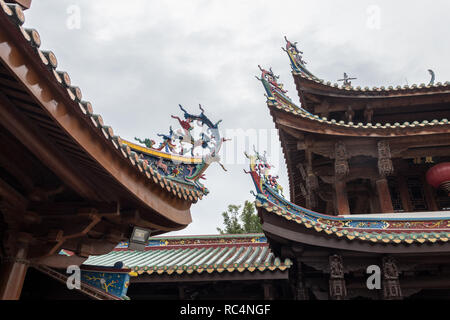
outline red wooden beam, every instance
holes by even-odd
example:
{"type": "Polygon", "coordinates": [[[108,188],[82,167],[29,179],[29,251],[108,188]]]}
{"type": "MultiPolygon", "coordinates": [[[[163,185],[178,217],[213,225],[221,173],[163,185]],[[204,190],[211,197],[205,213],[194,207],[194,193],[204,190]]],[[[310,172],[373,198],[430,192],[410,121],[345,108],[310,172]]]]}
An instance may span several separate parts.
{"type": "Polygon", "coordinates": [[[31,5],[32,0],[5,0],[6,3],[13,3],[18,4],[24,9],[29,9],[31,5]]]}

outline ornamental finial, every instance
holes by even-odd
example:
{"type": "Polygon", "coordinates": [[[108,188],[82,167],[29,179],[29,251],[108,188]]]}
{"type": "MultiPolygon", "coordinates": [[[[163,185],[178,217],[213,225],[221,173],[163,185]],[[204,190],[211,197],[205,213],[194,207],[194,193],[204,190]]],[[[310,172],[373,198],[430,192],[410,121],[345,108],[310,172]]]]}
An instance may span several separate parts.
{"type": "Polygon", "coordinates": [[[255,77],[262,82],[266,90],[268,98],[269,97],[274,97],[276,93],[281,93],[283,96],[288,91],[283,88],[283,84],[276,82],[279,78],[279,76],[275,75],[270,66],[269,71],[263,68],[259,65],[258,66],[261,71],[261,78],[255,77]]]}
{"type": "Polygon", "coordinates": [[[286,36],[284,36],[284,38],[286,42],[286,47],[281,49],[283,49],[285,53],[286,51],[293,61],[293,68],[296,69],[307,64],[308,63],[302,59],[303,52],[298,49],[297,46],[297,42],[292,43],[292,42],[288,40],[286,36]]]}
{"type": "Polygon", "coordinates": [[[350,87],[351,85],[351,81],[349,80],[355,80],[358,78],[352,78],[348,76],[346,72],[344,72],[343,77],[343,79],[339,79],[336,81],[343,81],[343,85],[346,87],[350,87]]]}
{"type": "Polygon", "coordinates": [[[434,85],[435,79],[435,73],[432,69],[428,69],[428,73],[429,72],[431,76],[431,81],[430,79],[429,85],[434,85]]]}
{"type": "Polygon", "coordinates": [[[258,186],[261,190],[268,187],[280,194],[284,197],[283,192],[282,186],[278,184],[278,180],[279,176],[274,176],[270,174],[270,171],[274,166],[268,163],[265,150],[262,156],[256,149],[253,145],[254,155],[250,155],[245,152],[244,151],[244,155],[250,160],[250,171],[243,171],[246,173],[251,174],[258,186]]]}

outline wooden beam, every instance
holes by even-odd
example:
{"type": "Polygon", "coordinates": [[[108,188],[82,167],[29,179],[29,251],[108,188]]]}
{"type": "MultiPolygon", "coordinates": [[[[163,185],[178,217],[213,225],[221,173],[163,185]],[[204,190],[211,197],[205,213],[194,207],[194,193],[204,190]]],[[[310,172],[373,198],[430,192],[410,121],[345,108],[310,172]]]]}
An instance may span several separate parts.
{"type": "Polygon", "coordinates": [[[77,215],[82,215],[93,214],[115,216],[120,216],[120,205],[116,202],[111,203],[95,202],[60,202],[56,203],[50,202],[45,203],[39,202],[30,202],[28,208],[30,210],[40,214],[43,219],[49,218],[54,219],[63,219],[72,218],[77,215]]]}
{"type": "Polygon", "coordinates": [[[32,0],[5,0],[5,2],[10,3],[16,3],[22,6],[23,9],[29,9],[31,5],[32,0]]]}
{"type": "Polygon", "coordinates": [[[74,167],[68,159],[64,158],[59,151],[42,136],[42,132],[30,124],[25,117],[17,112],[14,106],[4,94],[0,92],[0,113],[3,115],[0,118],[0,123],[18,139],[38,158],[44,163],[64,181],[78,193],[82,196],[88,199],[92,199],[95,193],[90,188],[73,169],[74,167]]]}
{"type": "Polygon", "coordinates": [[[10,257],[11,261],[8,261],[0,265],[0,300],[19,300],[28,267],[28,266],[24,261],[27,256],[27,251],[26,247],[20,247],[17,252],[13,259],[10,257]]]}
{"type": "Polygon", "coordinates": [[[0,198],[3,198],[3,201],[5,201],[11,205],[12,205],[19,208],[25,208],[28,202],[26,198],[6,182],[0,178],[0,198]]]}
{"type": "Polygon", "coordinates": [[[288,280],[289,276],[288,270],[283,271],[279,270],[267,271],[261,272],[257,271],[253,272],[246,271],[240,272],[236,271],[232,272],[225,271],[221,273],[215,272],[208,274],[203,273],[201,274],[194,273],[190,274],[183,273],[182,275],[174,274],[169,275],[165,274],[160,275],[156,274],[149,275],[144,273],[138,277],[132,277],[130,280],[131,283],[174,283],[200,282],[223,281],[239,281],[262,280],[288,280]]]}

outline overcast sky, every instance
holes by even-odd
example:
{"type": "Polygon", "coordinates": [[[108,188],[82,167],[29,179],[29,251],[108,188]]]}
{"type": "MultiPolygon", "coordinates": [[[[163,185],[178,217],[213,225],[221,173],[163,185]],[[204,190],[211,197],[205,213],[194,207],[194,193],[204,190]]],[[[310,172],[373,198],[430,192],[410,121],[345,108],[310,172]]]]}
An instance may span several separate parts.
{"type": "MultiPolygon", "coordinates": [[[[178,103],[196,114],[200,102],[213,122],[223,118],[221,126],[224,133],[239,129],[252,130],[261,135],[256,147],[261,151],[267,149],[272,162],[276,164],[286,194],[289,190],[286,169],[274,126],[265,103],[264,90],[254,76],[260,74],[257,66],[272,67],[294,102],[298,101],[287,55],[282,50],[285,35],[292,41],[297,41],[311,72],[320,78],[334,82],[345,72],[359,79],[352,82],[356,86],[385,86],[429,82],[430,77],[426,70],[430,68],[436,72],[436,81],[450,81],[450,66],[448,59],[450,53],[449,30],[450,2],[442,0],[424,1],[336,1],[263,1],[197,0],[174,1],[130,0],[125,1],[103,0],[33,0],[31,9],[26,11],[26,27],[36,28],[42,37],[42,49],[52,50],[58,58],[58,69],[69,72],[73,84],[81,88],[84,99],[92,102],[95,113],[101,114],[106,124],[112,126],[116,134],[131,141],[134,136],[156,138],[156,133],[167,133],[169,125],[177,125],[170,115],[179,115],[178,103]]],[[[242,153],[245,148],[237,144],[235,140],[228,143],[225,163],[226,173],[215,163],[207,170],[205,183],[211,193],[191,208],[193,222],[184,230],[170,234],[215,234],[222,221],[221,214],[229,204],[241,204],[246,200],[254,200],[249,192],[253,187],[249,176],[244,174],[242,153]],[[232,148],[239,156],[230,157],[232,148]]]]}

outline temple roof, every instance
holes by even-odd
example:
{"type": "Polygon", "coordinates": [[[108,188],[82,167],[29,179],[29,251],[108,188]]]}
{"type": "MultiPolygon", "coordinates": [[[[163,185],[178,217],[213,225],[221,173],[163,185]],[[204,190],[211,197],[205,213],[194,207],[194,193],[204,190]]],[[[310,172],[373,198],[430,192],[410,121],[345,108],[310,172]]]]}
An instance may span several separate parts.
{"type": "MultiPolygon", "coordinates": [[[[20,6],[6,3],[0,0],[0,25],[4,32],[0,42],[2,44],[0,69],[2,89],[7,99],[18,105],[16,109],[32,119],[36,126],[57,141],[55,145],[62,146],[60,150],[75,162],[80,160],[84,167],[94,170],[102,178],[97,180],[95,175],[77,178],[86,179],[92,184],[100,184],[101,188],[92,188],[96,192],[86,193],[86,197],[110,197],[108,192],[102,192],[102,188],[112,187],[127,190],[120,193],[120,197],[132,201],[136,201],[149,212],[159,214],[154,226],[158,228],[168,221],[177,229],[188,224],[191,220],[188,206],[209,192],[198,180],[204,179],[204,172],[210,163],[219,161],[217,153],[223,140],[217,135],[211,140],[207,135],[200,139],[195,139],[189,136],[192,145],[210,149],[210,154],[199,158],[194,155],[182,155],[170,149],[161,151],[157,147],[147,148],[121,139],[109,125],[105,124],[101,115],[94,113],[92,104],[84,99],[80,88],[73,84],[68,73],[58,69],[58,60],[53,52],[41,49],[41,41],[39,33],[34,29],[24,28],[25,16],[20,6]],[[12,61],[13,54],[21,57],[22,61],[12,61]],[[20,62],[32,71],[25,74],[20,62]],[[109,179],[107,183],[101,183],[102,179],[109,179]],[[11,50],[10,42],[16,46],[11,50]],[[38,87],[36,81],[42,82],[38,87]]],[[[184,114],[184,120],[176,117],[181,125],[187,125],[194,122],[207,126],[208,132],[216,132],[218,123],[213,123],[206,117],[202,108],[200,114],[190,114],[180,106],[184,114]]],[[[160,135],[163,139],[163,146],[171,145],[166,141],[167,135],[160,135]]],[[[83,192],[81,187],[75,191],[83,192]]]]}
{"type": "Polygon", "coordinates": [[[389,97],[401,95],[417,95],[435,93],[450,93],[450,82],[448,81],[444,83],[438,82],[434,84],[425,84],[425,83],[400,86],[400,85],[387,87],[383,86],[366,87],[346,85],[341,85],[320,79],[316,77],[312,77],[302,72],[294,71],[293,69],[292,73],[298,87],[297,89],[302,91],[304,90],[313,92],[317,94],[334,96],[332,95],[362,98],[376,98],[389,97]]]}
{"type": "Polygon", "coordinates": [[[414,104],[420,103],[427,104],[432,97],[436,101],[450,101],[450,82],[443,83],[399,86],[364,88],[352,86],[348,83],[341,86],[320,79],[306,69],[302,56],[302,52],[297,49],[296,44],[286,40],[286,51],[291,63],[292,71],[300,99],[301,106],[296,105],[287,95],[282,84],[278,82],[279,77],[274,75],[271,69],[268,71],[260,67],[262,73],[259,79],[262,83],[266,92],[267,104],[271,110],[275,123],[281,117],[280,122],[284,122],[285,118],[289,115],[297,122],[295,129],[316,133],[321,133],[329,135],[385,137],[394,136],[441,133],[450,127],[449,120],[445,118],[439,118],[439,113],[434,119],[422,120],[383,122],[367,122],[338,120],[313,114],[305,95],[312,95],[316,96],[313,100],[317,103],[321,103],[323,98],[327,97],[339,101],[347,101],[340,104],[346,108],[355,104],[365,107],[369,106],[373,109],[401,105],[409,107],[414,104]]]}
{"type": "MultiPolygon", "coordinates": [[[[273,110],[272,115],[274,122],[291,127],[295,129],[303,131],[330,135],[383,137],[415,135],[420,134],[430,134],[447,132],[450,127],[450,123],[448,119],[439,119],[408,122],[409,121],[390,123],[371,123],[338,121],[317,115],[313,114],[302,107],[297,105],[287,96],[285,91],[281,91],[283,85],[277,82],[277,79],[271,70],[267,71],[261,68],[262,72],[261,78],[258,78],[262,83],[266,92],[267,102],[268,107],[273,110]]],[[[450,84],[447,89],[450,94],[450,84]]],[[[311,79],[311,81],[317,82],[318,80],[311,79]]]]}
{"type": "Polygon", "coordinates": [[[254,272],[274,271],[279,270],[283,271],[289,268],[292,263],[289,259],[282,261],[274,256],[270,249],[264,234],[245,234],[243,235],[214,235],[170,237],[155,237],[150,239],[144,251],[136,251],[128,250],[128,243],[120,243],[111,253],[100,256],[92,256],[83,264],[87,266],[96,266],[109,267],[118,261],[122,261],[126,267],[130,268],[140,274],[152,274],[156,275],[163,274],[204,273],[241,272],[245,271],[254,272]]]}
{"type": "Polygon", "coordinates": [[[303,59],[303,52],[297,48],[297,42],[293,43],[285,37],[286,47],[282,48],[287,54],[289,58],[294,78],[295,79],[300,98],[302,99],[302,90],[310,91],[316,94],[335,96],[348,96],[364,98],[373,97],[386,97],[402,95],[413,95],[439,93],[439,92],[450,93],[450,82],[441,83],[441,82],[434,83],[435,76],[433,70],[428,70],[432,75],[431,81],[427,84],[424,83],[400,86],[391,86],[369,87],[353,86],[344,72],[344,78],[338,81],[344,81],[342,85],[321,79],[315,75],[306,68],[306,63],[303,59]]]}
{"type": "MultiPolygon", "coordinates": [[[[278,184],[275,177],[270,176],[267,170],[270,166],[262,156],[258,154],[250,157],[250,173],[256,189],[256,206],[271,216],[278,216],[289,222],[293,230],[300,234],[307,234],[316,233],[322,237],[363,242],[382,245],[397,245],[402,244],[410,246],[424,245],[428,243],[447,243],[450,239],[450,212],[418,213],[399,214],[393,215],[377,214],[349,216],[332,216],[316,212],[294,204],[285,199],[281,193],[282,189],[278,184]],[[293,223],[300,225],[299,229],[294,227],[293,223]]],[[[264,231],[271,231],[265,222],[263,226],[264,231]]],[[[319,244],[317,239],[312,242],[305,242],[310,245],[319,244]]],[[[286,228],[285,235],[290,234],[286,228]]],[[[370,250],[377,251],[373,246],[370,250]]]]}
{"type": "Polygon", "coordinates": [[[306,62],[296,44],[286,40],[286,48],[282,48],[288,55],[300,100],[300,106],[293,102],[271,68],[267,69],[260,67],[261,75],[258,79],[264,87],[267,105],[278,132],[288,171],[291,198],[293,202],[298,203],[305,201],[300,185],[304,178],[299,168],[305,160],[306,150],[310,151],[313,147],[317,154],[333,159],[334,142],[338,139],[347,139],[350,145],[374,144],[379,139],[390,138],[390,144],[407,145],[409,140],[415,140],[433,137],[436,142],[443,143],[450,132],[450,113],[447,105],[450,101],[450,82],[435,84],[433,78],[430,84],[413,85],[409,86],[362,88],[352,86],[347,75],[343,78],[345,85],[341,86],[320,79],[305,67],[306,62]]]}

